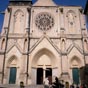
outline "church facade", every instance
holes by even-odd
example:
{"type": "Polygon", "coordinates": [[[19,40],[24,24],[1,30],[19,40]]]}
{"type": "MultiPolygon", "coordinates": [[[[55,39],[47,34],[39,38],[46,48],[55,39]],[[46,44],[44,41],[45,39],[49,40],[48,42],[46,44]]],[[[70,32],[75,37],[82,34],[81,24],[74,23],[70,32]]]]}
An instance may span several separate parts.
{"type": "Polygon", "coordinates": [[[33,5],[31,0],[10,0],[10,2],[8,6],[5,11],[4,21],[2,30],[0,38],[0,83],[3,84],[19,84],[21,80],[22,81],[26,84],[30,85],[32,84],[36,85],[39,84],[43,84],[44,78],[48,77],[51,84],[51,82],[53,82],[56,76],[60,79],[58,80],[62,80],[65,82],[69,82],[69,84],[81,84],[82,80],[81,76],[80,69],[88,64],[88,35],[86,26],[85,17],[83,13],[82,7],[78,6],[59,6],[55,4],[53,0],[37,0],[33,5]]]}

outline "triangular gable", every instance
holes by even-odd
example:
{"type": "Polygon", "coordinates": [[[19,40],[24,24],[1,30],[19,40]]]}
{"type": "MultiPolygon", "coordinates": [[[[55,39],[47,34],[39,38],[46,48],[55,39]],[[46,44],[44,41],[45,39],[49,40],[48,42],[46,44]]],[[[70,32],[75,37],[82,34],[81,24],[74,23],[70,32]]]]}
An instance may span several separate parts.
{"type": "Polygon", "coordinates": [[[43,45],[44,49],[45,48],[47,47],[45,45],[47,45],[48,44],[54,48],[58,53],[61,53],[60,49],[49,39],[46,35],[42,37],[41,37],[30,50],[30,54],[41,42],[43,42],[45,38],[46,42],[47,43],[44,45],[43,43],[44,47],[43,45]]]}
{"type": "Polygon", "coordinates": [[[24,53],[21,51],[23,51],[19,44],[17,43],[14,44],[7,49],[6,53],[7,53],[14,47],[16,47],[19,51],[20,53],[24,53]]]}
{"type": "Polygon", "coordinates": [[[71,51],[74,47],[82,54],[83,54],[83,50],[76,44],[75,43],[71,44],[67,50],[66,49],[67,53],[70,53],[71,51]]]}

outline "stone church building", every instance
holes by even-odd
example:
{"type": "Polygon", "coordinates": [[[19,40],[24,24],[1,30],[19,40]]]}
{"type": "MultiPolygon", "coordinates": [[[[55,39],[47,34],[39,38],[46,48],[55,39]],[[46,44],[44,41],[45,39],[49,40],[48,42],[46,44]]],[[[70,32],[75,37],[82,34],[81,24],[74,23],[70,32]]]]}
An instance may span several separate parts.
{"type": "Polygon", "coordinates": [[[88,64],[88,37],[86,25],[85,18],[82,7],[78,6],[64,6],[56,5],[54,1],[55,0],[38,0],[33,4],[32,5],[32,0],[9,0],[9,4],[5,11],[4,17],[4,21],[2,31],[0,37],[0,84],[19,84],[21,80],[22,81],[26,84],[30,85],[32,84],[34,85],[43,84],[44,79],[47,77],[49,78],[49,83],[53,82],[55,77],[57,76],[58,77],[60,81],[67,82],[70,84],[74,83],[75,84],[79,84],[83,81],[80,69],[88,64]]]}

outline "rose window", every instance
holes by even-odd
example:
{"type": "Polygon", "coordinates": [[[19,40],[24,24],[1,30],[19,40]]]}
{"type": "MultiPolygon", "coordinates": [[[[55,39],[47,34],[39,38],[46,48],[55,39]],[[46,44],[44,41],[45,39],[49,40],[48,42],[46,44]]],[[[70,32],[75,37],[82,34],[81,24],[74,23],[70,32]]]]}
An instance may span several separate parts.
{"type": "Polygon", "coordinates": [[[54,20],[52,16],[50,14],[46,13],[40,13],[42,14],[38,14],[36,17],[35,23],[38,28],[45,31],[51,29],[54,25],[54,20]]]}

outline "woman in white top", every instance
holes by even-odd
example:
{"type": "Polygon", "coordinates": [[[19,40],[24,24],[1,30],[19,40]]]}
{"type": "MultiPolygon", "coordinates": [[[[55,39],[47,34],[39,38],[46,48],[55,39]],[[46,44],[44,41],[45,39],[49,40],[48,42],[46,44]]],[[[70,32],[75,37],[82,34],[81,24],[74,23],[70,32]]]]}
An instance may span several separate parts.
{"type": "Polygon", "coordinates": [[[45,78],[44,81],[44,88],[49,88],[49,82],[48,78],[45,78]]]}

